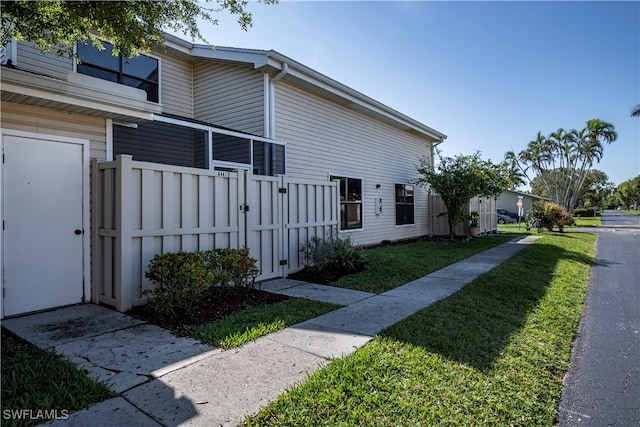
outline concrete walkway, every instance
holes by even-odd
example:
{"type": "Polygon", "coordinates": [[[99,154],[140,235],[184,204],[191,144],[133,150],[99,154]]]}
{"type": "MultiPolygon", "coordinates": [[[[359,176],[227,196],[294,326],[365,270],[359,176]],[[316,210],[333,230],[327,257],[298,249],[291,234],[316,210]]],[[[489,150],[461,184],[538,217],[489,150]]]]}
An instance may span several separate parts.
{"type": "Polygon", "coordinates": [[[52,421],[49,425],[72,426],[159,426],[191,425],[199,426],[237,425],[273,400],[287,389],[334,358],[348,355],[371,340],[375,334],[437,301],[452,294],[477,277],[500,264],[535,240],[538,236],[527,236],[488,250],[414,281],[379,295],[283,279],[262,283],[262,290],[293,296],[340,304],[344,307],[261,338],[239,348],[225,351],[207,346],[189,338],[177,338],[160,328],[96,305],[76,306],[3,321],[3,325],[13,332],[44,349],[53,348],[98,377],[121,395],[70,415],[67,420],[52,421]]]}

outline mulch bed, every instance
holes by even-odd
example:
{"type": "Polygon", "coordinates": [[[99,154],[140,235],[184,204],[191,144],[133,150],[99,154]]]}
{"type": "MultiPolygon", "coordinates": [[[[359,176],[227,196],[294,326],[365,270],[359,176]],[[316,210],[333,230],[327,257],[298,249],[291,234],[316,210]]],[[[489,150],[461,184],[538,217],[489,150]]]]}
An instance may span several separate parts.
{"type": "Polygon", "coordinates": [[[335,282],[344,276],[357,273],[366,269],[368,262],[364,261],[352,269],[345,269],[335,268],[330,266],[320,271],[313,268],[306,267],[302,270],[296,273],[287,276],[288,279],[298,280],[312,283],[329,285],[335,282]]]}
{"type": "Polygon", "coordinates": [[[8,332],[3,328],[0,336],[1,348],[1,357],[6,358],[15,357],[30,354],[35,354],[41,351],[36,346],[32,345],[8,332]]]}
{"type": "Polygon", "coordinates": [[[160,318],[145,306],[135,307],[126,314],[167,329],[178,335],[184,334],[185,330],[192,326],[210,323],[249,307],[277,303],[288,299],[287,296],[275,294],[255,289],[228,289],[212,288],[201,300],[189,316],[177,312],[175,316],[160,318]]]}

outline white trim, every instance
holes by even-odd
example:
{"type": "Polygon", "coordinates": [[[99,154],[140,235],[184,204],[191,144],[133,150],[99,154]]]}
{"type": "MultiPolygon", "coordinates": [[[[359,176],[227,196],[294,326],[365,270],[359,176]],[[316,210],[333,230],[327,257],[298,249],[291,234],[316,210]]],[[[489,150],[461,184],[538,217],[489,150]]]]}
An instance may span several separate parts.
{"type": "MultiPolygon", "coordinates": [[[[83,271],[82,275],[83,279],[83,302],[91,302],[91,282],[90,239],[91,230],[90,221],[90,188],[89,184],[90,180],[90,143],[89,139],[74,138],[49,134],[45,134],[0,128],[0,150],[4,155],[4,135],[26,138],[57,142],[77,144],[82,145],[82,219],[83,235],[82,239],[83,243],[83,271]]],[[[4,208],[3,203],[4,199],[3,174],[3,161],[0,165],[0,214],[4,220],[4,208]]],[[[3,260],[4,236],[0,228],[0,268],[4,266],[3,260]]],[[[2,302],[0,305],[0,318],[3,318],[4,298],[2,295],[2,302]]]]}
{"type": "Polygon", "coordinates": [[[106,161],[113,161],[113,121],[114,120],[107,118],[105,123],[106,129],[106,161]]]}
{"type": "Polygon", "coordinates": [[[227,169],[233,169],[245,171],[250,171],[254,167],[250,164],[239,163],[213,160],[211,161],[212,170],[216,170],[216,166],[227,169]]]}
{"type": "Polygon", "coordinates": [[[263,72],[263,136],[267,137],[270,136],[270,101],[270,94],[269,85],[270,87],[269,79],[269,75],[267,72],[263,72]]]}
{"type": "Polygon", "coordinates": [[[144,54],[144,56],[147,56],[156,59],[158,62],[158,99],[157,103],[161,105],[162,105],[162,58],[154,55],[148,54],[144,54]]]}

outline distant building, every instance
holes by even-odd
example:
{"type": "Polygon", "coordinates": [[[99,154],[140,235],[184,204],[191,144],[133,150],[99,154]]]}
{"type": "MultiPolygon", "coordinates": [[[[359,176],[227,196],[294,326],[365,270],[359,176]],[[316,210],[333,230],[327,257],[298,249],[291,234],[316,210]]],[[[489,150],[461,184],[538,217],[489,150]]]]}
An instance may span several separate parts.
{"type": "Polygon", "coordinates": [[[547,199],[543,197],[523,192],[510,190],[506,190],[497,198],[497,209],[504,209],[511,212],[517,213],[518,211],[517,203],[519,199],[519,195],[522,199],[522,216],[526,216],[526,214],[531,208],[534,201],[546,201],[547,199]]]}

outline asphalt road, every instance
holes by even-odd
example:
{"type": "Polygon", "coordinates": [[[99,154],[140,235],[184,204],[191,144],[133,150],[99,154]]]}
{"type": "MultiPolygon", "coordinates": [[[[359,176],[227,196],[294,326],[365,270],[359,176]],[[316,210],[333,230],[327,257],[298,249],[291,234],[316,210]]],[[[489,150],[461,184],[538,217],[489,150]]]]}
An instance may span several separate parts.
{"type": "Polygon", "coordinates": [[[596,257],[592,270],[586,297],[586,303],[572,355],[571,366],[566,377],[559,410],[558,426],[640,426],[640,216],[628,215],[615,211],[605,211],[602,218],[602,228],[589,230],[598,234],[596,257]]]}

